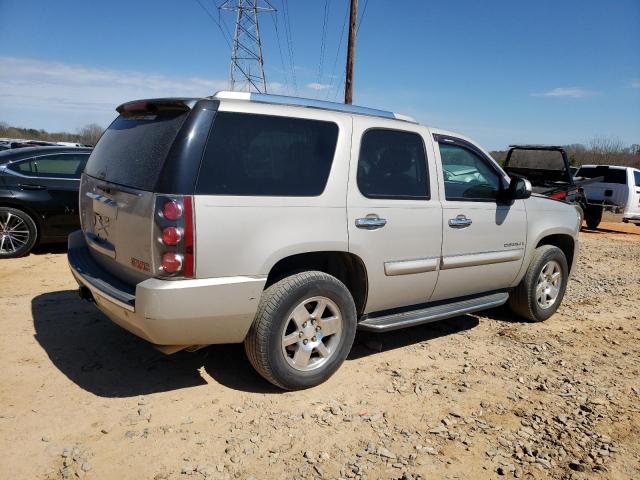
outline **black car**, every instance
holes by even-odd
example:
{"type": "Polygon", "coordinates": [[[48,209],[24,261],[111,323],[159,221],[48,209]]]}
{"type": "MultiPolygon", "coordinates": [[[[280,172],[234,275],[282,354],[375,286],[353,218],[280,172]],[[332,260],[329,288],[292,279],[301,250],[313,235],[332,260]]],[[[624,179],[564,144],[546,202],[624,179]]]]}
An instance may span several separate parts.
{"type": "Polygon", "coordinates": [[[79,180],[92,149],[72,147],[49,146],[47,147],[30,147],[0,151],[0,258],[10,258],[25,255],[38,243],[56,242],[65,241],[68,234],[79,228],[78,203],[79,180]]]}

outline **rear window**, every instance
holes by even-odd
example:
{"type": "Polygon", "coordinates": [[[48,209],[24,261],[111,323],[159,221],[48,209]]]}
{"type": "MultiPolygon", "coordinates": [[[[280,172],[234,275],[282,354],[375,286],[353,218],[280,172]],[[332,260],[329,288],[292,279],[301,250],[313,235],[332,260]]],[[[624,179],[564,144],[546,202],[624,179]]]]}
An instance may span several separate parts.
{"type": "Polygon", "coordinates": [[[604,167],[582,167],[577,171],[576,177],[590,178],[603,177],[605,178],[601,181],[605,183],[622,184],[627,184],[626,169],[619,169],[604,167]]]}
{"type": "Polygon", "coordinates": [[[522,150],[516,149],[512,151],[509,161],[508,167],[547,170],[564,170],[565,166],[561,151],[531,150],[522,150]]]}
{"type": "Polygon", "coordinates": [[[188,115],[188,111],[177,116],[151,115],[136,117],[119,116],[104,133],[96,145],[88,161],[85,172],[91,176],[115,183],[142,190],[153,191],[160,174],[169,150],[188,115]]]}
{"type": "Polygon", "coordinates": [[[227,112],[218,112],[214,121],[213,130],[207,145],[197,184],[197,193],[215,195],[262,196],[318,196],[324,191],[329,175],[338,138],[338,125],[330,122],[295,118],[227,112]]]}

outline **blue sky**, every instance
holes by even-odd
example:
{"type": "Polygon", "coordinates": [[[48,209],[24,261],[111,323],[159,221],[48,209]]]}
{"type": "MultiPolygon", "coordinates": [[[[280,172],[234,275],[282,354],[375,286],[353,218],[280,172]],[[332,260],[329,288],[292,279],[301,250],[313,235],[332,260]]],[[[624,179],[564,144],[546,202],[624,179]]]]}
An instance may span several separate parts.
{"type": "MultiPolygon", "coordinates": [[[[354,103],[411,114],[425,124],[460,131],[493,150],[514,142],[565,143],[586,142],[596,136],[614,136],[628,144],[640,142],[640,0],[537,0],[533,2],[493,0],[405,1],[359,0],[361,13],[367,5],[357,42],[354,103]]],[[[227,86],[230,51],[220,31],[195,0],[164,0],[144,1],[0,0],[0,120],[19,126],[72,131],[92,121],[107,126],[118,103],[136,98],[175,95],[208,95],[227,86]]],[[[346,33],[338,57],[337,50],[349,0],[330,0],[322,75],[319,76],[324,0],[271,0],[277,8],[281,46],[285,58],[283,71],[272,17],[261,17],[267,80],[273,92],[295,93],[285,39],[283,2],[288,3],[297,94],[317,98],[342,98],[346,33]]],[[[217,19],[216,1],[201,0],[217,19]]],[[[232,13],[222,14],[232,29],[232,13]]]]}

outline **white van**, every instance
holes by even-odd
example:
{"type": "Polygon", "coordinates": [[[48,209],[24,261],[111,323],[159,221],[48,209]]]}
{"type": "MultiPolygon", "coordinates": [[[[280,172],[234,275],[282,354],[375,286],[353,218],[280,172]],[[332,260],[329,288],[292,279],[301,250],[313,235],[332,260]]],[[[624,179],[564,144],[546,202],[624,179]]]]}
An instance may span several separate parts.
{"type": "Polygon", "coordinates": [[[605,209],[611,210],[615,213],[622,213],[622,221],[626,223],[633,223],[640,226],[640,170],[633,167],[593,165],[584,165],[576,173],[575,178],[594,178],[602,177],[602,181],[585,184],[583,187],[589,203],[595,203],[602,204],[605,209]]]}

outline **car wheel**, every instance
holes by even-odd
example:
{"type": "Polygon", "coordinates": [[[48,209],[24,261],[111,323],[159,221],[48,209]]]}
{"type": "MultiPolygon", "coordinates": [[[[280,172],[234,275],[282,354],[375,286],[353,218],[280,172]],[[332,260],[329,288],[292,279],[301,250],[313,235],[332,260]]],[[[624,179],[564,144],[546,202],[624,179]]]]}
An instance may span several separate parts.
{"type": "Polygon", "coordinates": [[[509,305],[513,312],[531,321],[538,322],[546,320],[555,313],[562,301],[565,292],[568,279],[568,265],[564,253],[557,247],[549,245],[543,245],[535,250],[529,266],[521,282],[510,292],[509,305]]]}
{"type": "Polygon", "coordinates": [[[34,220],[26,213],[17,209],[6,207],[0,207],[0,258],[13,258],[22,256],[28,254],[36,243],[37,235],[37,228],[34,220]]]}
{"type": "Polygon", "coordinates": [[[588,228],[594,230],[598,227],[602,219],[603,211],[602,207],[596,206],[588,206],[585,212],[585,221],[588,228]]]}
{"type": "Polygon", "coordinates": [[[356,328],[356,310],[352,296],[344,284],[335,277],[319,271],[310,271],[289,276],[270,286],[263,293],[255,319],[244,342],[246,353],[253,367],[267,380],[278,387],[288,390],[303,389],[318,385],[328,379],[343,363],[352,346],[356,328]]]}

